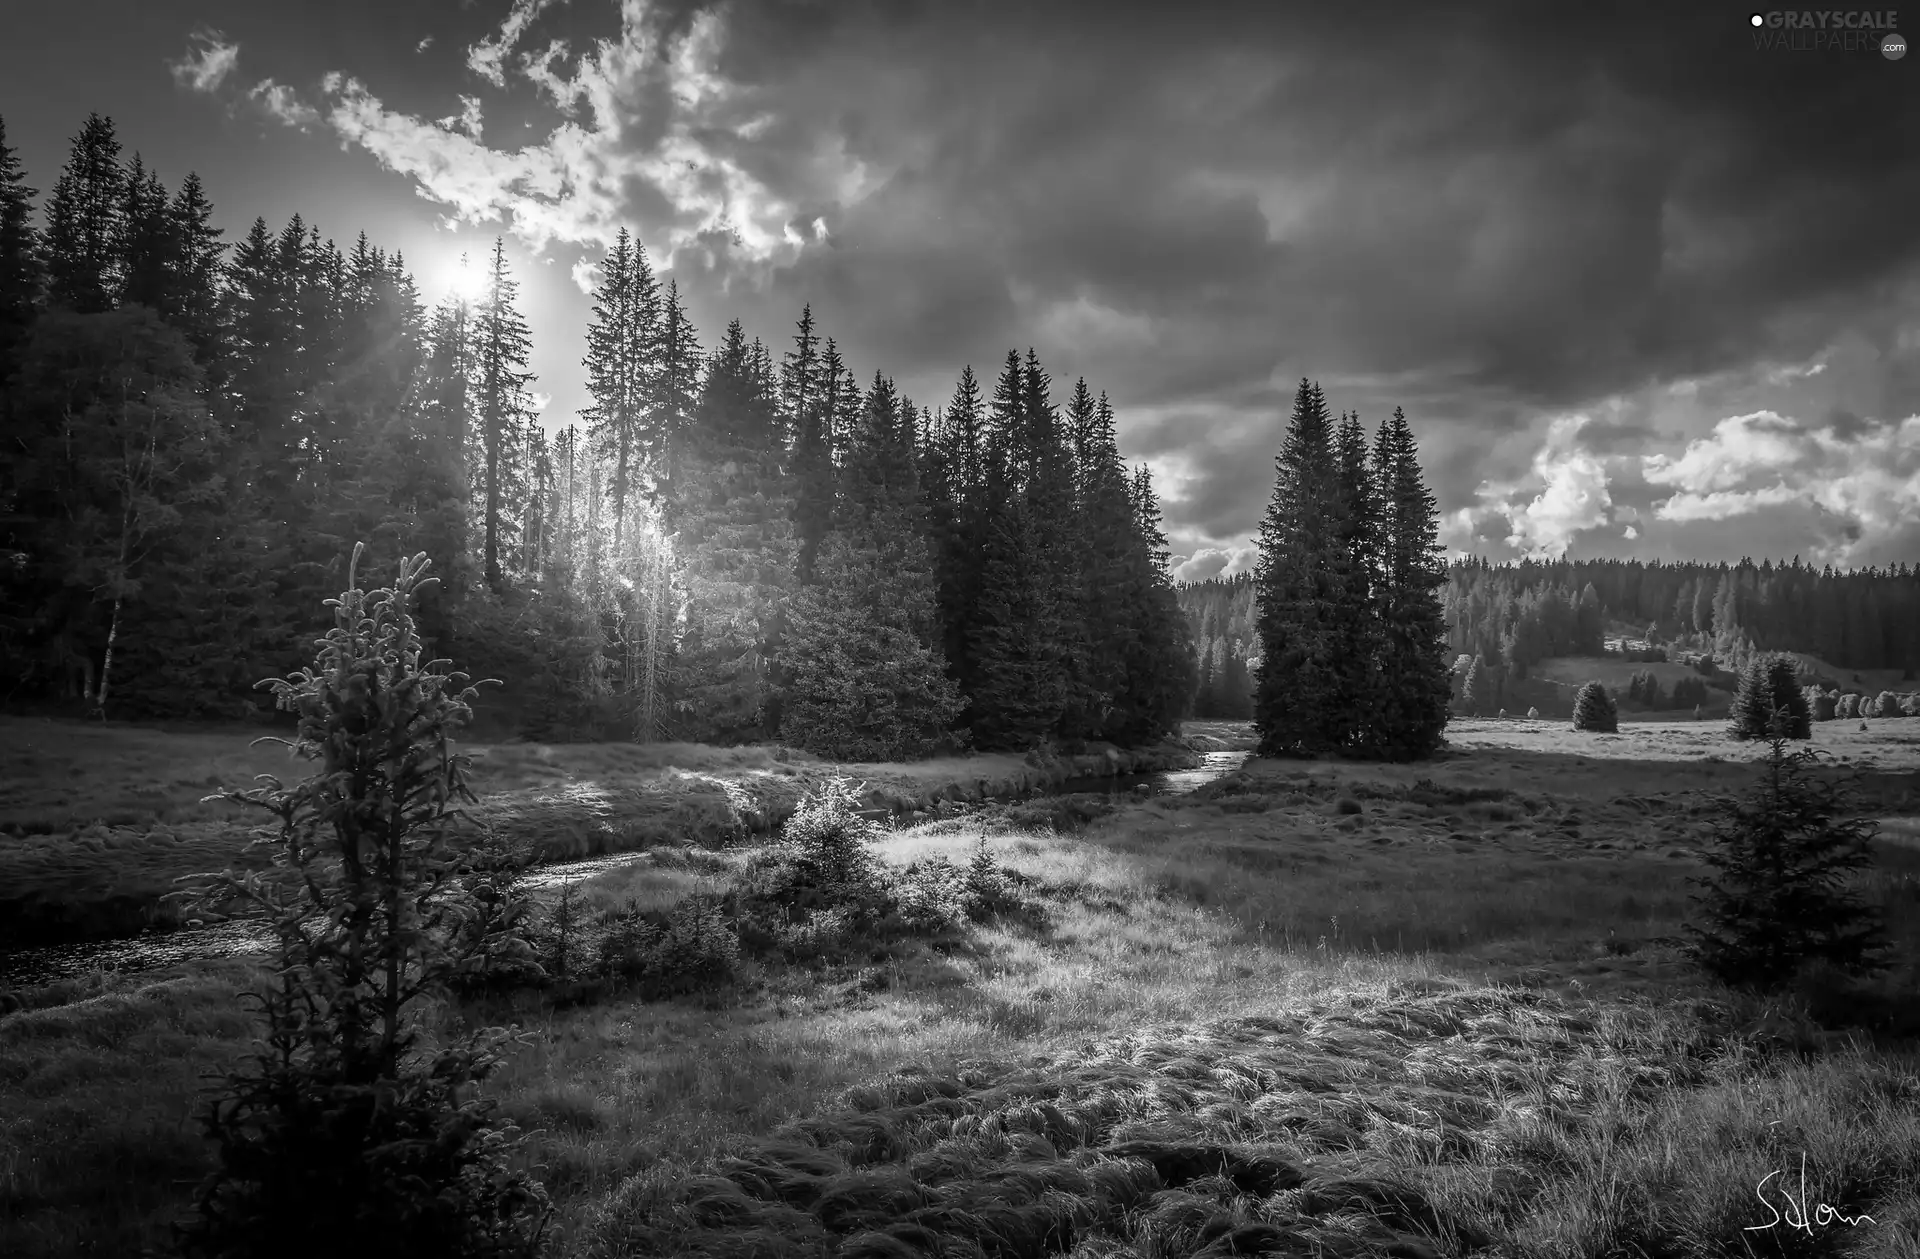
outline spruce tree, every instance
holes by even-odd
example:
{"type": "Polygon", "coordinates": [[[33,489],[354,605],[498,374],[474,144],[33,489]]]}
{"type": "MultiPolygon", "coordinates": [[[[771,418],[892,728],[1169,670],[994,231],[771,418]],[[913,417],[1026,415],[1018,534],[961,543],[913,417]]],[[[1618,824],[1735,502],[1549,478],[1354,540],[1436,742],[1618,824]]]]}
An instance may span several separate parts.
{"type": "Polygon", "coordinates": [[[668,504],[666,519],[682,561],[688,599],[688,623],[680,654],[683,735],[700,742],[730,743],[771,737],[772,665],[778,616],[793,582],[792,503],[785,479],[778,419],[738,320],[731,323],[706,375],[695,424],[688,436],[679,496],[668,504]]]}
{"type": "Polygon", "coordinates": [[[934,431],[936,477],[927,486],[930,534],[936,562],[944,651],[950,671],[965,695],[974,696],[978,688],[976,613],[981,585],[990,506],[984,474],[984,413],[977,380],[970,366],[964,367],[953,394],[934,431]]]}
{"type": "Polygon", "coordinates": [[[137,151],[125,172],[122,212],[119,217],[120,240],[118,269],[122,278],[119,299],[123,303],[142,304],[171,320],[177,312],[173,299],[174,241],[167,192],[154,172],[148,171],[137,151]]]}
{"type": "Polygon", "coordinates": [[[226,245],[220,240],[224,230],[212,225],[212,209],[197,173],[188,172],[167,210],[172,247],[170,259],[167,318],[186,335],[213,389],[218,391],[224,384],[222,357],[223,292],[221,283],[226,245]]]}
{"type": "Polygon", "coordinates": [[[1378,608],[1380,643],[1376,746],[1380,755],[1395,761],[1425,759],[1441,747],[1450,695],[1446,615],[1441,596],[1448,582],[1438,538],[1438,505],[1424,481],[1411,428],[1398,407],[1391,418],[1381,424],[1373,450],[1374,478],[1381,510],[1378,608]]]}
{"type": "Polygon", "coordinates": [[[787,648],[792,680],[782,706],[781,738],[823,755],[850,760],[906,759],[930,754],[944,738],[964,705],[940,653],[938,604],[933,563],[919,519],[919,490],[911,443],[912,429],[890,380],[877,375],[857,424],[850,432],[833,527],[822,540],[813,581],[800,589],[792,603],[787,648]]]}
{"type": "Polygon", "coordinates": [[[1025,421],[1025,462],[1032,470],[1027,492],[1038,528],[1046,595],[1051,605],[1046,619],[1057,639],[1051,650],[1060,663],[1065,694],[1058,735],[1072,741],[1098,737],[1113,694],[1101,688],[1098,670],[1091,659],[1084,593],[1086,548],[1085,522],[1078,508],[1073,433],[1062,425],[1060,411],[1051,398],[1051,380],[1031,346],[1022,365],[1021,403],[1025,421]]]}
{"type": "Polygon", "coordinates": [[[662,348],[659,332],[661,305],[657,282],[643,247],[622,227],[602,266],[600,283],[595,289],[584,364],[591,405],[583,411],[597,456],[609,464],[607,492],[611,496],[616,545],[629,513],[629,502],[642,492],[644,471],[662,462],[665,435],[652,424],[651,395],[658,369],[652,356],[662,348]]]}
{"type": "Polygon", "coordinates": [[[49,304],[84,314],[109,310],[118,299],[122,281],[121,255],[127,178],[119,160],[121,148],[110,120],[96,113],[86,120],[48,202],[45,248],[49,304]]]}
{"type": "Polygon", "coordinates": [[[272,683],[278,705],[300,718],[290,749],[320,764],[304,782],[221,794],[273,814],[280,833],[262,841],[284,877],[231,873],[201,876],[196,901],[211,911],[262,910],[276,939],[270,979],[253,995],[264,1020],[258,1054],[234,1068],[203,1120],[220,1160],[197,1194],[196,1216],[180,1227],[184,1253],[198,1258],[349,1253],[530,1257],[538,1253],[548,1203],[537,1180],[511,1166],[517,1134],[473,1088],[497,1068],[513,1036],[498,1027],[443,1038],[426,1035],[423,1014],[455,984],[493,963],[531,961],[527,946],[506,929],[516,909],[490,870],[506,864],[469,833],[459,805],[476,800],[466,781],[467,760],[450,750],[476,692],[442,660],[424,663],[408,603],[427,566],[424,555],[402,563],[393,587],[368,594],[352,584],[361,552],[356,547],[331,629],[311,667],[272,683]]]}
{"type": "Polygon", "coordinates": [[[1090,733],[1110,741],[1152,723],[1153,700],[1134,702],[1141,689],[1130,684],[1130,668],[1144,668],[1144,637],[1159,628],[1150,604],[1158,597],[1147,551],[1152,542],[1139,533],[1130,489],[1117,445],[1113,412],[1104,394],[1094,399],[1083,380],[1077,383],[1068,413],[1074,437],[1076,498],[1081,557],[1078,569],[1081,623],[1085,628],[1083,684],[1092,722],[1090,733]]]}
{"type": "Polygon", "coordinates": [[[1380,660],[1383,651],[1381,621],[1376,597],[1380,583],[1379,497],[1368,464],[1368,450],[1364,430],[1356,414],[1343,414],[1334,440],[1338,477],[1333,497],[1336,541],[1331,553],[1333,602],[1328,609],[1335,662],[1340,674],[1338,711],[1347,718],[1333,733],[1342,748],[1350,753],[1370,755],[1379,752],[1380,660]]]}
{"type": "Polygon", "coordinates": [[[676,279],[669,283],[647,356],[652,373],[647,396],[647,443],[653,454],[653,474],[656,492],[668,500],[677,497],[676,481],[680,474],[685,440],[693,425],[701,388],[702,355],[697,334],[681,300],[676,279]]]}
{"type": "Polygon", "coordinates": [[[794,481],[797,576],[803,581],[812,579],[814,559],[832,521],[836,491],[832,438],[832,397],[839,386],[837,353],[830,369],[814,329],[814,322],[809,305],[798,322],[794,346],[783,362],[782,391],[791,436],[790,459],[794,481]]]}
{"type": "Polygon", "coordinates": [[[17,364],[19,350],[34,317],[42,281],[39,237],[33,223],[33,200],[38,191],[27,184],[16,150],[7,145],[4,118],[0,118],[0,422],[8,417],[9,380],[17,364]]]}
{"type": "Polygon", "coordinates": [[[1767,738],[1772,731],[1776,711],[1785,715],[1784,735],[1791,739],[1811,738],[1812,713],[1795,672],[1795,660],[1789,655],[1762,655],[1756,654],[1741,672],[1740,682],[1730,715],[1729,736],[1742,741],[1767,738]]]}
{"type": "Polygon", "coordinates": [[[507,269],[503,239],[497,238],[489,268],[487,291],[476,314],[474,337],[474,384],[476,396],[479,490],[483,574],[487,585],[497,596],[507,588],[507,565],[517,535],[527,492],[527,470],[524,443],[524,423],[533,413],[526,386],[535,378],[526,365],[531,346],[530,330],[515,304],[519,288],[507,269]]]}
{"type": "Polygon", "coordinates": [[[1068,702],[1065,671],[1056,654],[1060,638],[1047,621],[1055,601],[1046,589],[1037,521],[1023,496],[1010,493],[989,519],[970,636],[976,673],[968,716],[974,743],[984,750],[1027,750],[1042,744],[1056,728],[1068,702]]]}
{"type": "Polygon", "coordinates": [[[1780,986],[1808,961],[1822,961],[1850,973],[1867,973],[1886,968],[1884,923],[1848,884],[1854,874],[1873,865],[1871,841],[1878,824],[1861,814],[1855,780],[1827,781],[1814,775],[1820,754],[1809,747],[1789,752],[1784,711],[1766,736],[1769,748],[1760,779],[1746,799],[1722,799],[1705,859],[1717,873],[1694,882],[1703,892],[1690,898],[1702,912],[1685,927],[1689,957],[1726,984],[1764,989],[1780,986]]]}
{"type": "Polygon", "coordinates": [[[1618,729],[1617,706],[1610,692],[1599,681],[1590,681],[1581,688],[1576,697],[1573,714],[1573,728],[1582,731],[1605,733],[1616,733],[1618,729]]]}
{"type": "Polygon", "coordinates": [[[1161,513],[1148,469],[1142,465],[1130,481],[1129,494],[1133,511],[1133,577],[1130,585],[1133,626],[1128,638],[1127,679],[1109,723],[1109,737],[1124,744],[1142,744],[1174,733],[1183,704],[1194,687],[1194,652],[1190,626],[1181,611],[1169,572],[1170,557],[1161,524],[1161,513]]]}
{"type": "Polygon", "coordinates": [[[1314,756],[1340,748],[1350,717],[1341,710],[1345,690],[1328,610],[1335,606],[1335,572],[1329,559],[1341,542],[1334,495],[1339,481],[1331,418],[1320,388],[1303,379],[1298,388],[1288,432],[1276,461],[1275,489],[1260,530],[1257,580],[1262,661],[1257,678],[1255,722],[1262,756],[1314,756]]]}

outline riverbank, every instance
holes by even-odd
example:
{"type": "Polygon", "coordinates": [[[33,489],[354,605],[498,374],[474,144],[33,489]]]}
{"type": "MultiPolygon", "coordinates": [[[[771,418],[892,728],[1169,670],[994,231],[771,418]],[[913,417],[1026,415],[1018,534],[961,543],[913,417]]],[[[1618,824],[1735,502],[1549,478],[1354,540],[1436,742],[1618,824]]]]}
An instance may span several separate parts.
{"type": "MultiPolygon", "coordinates": [[[[247,847],[260,825],[241,807],[199,799],[223,787],[246,787],[253,773],[276,772],[291,782],[305,770],[276,747],[248,748],[249,735],[180,735],[134,728],[123,732],[129,756],[116,760],[115,728],[0,718],[0,757],[7,785],[0,797],[0,841],[0,949],[130,937],[180,926],[180,909],[165,898],[181,876],[231,867],[265,868],[266,854],[247,847]],[[89,780],[110,778],[117,763],[137,785],[89,792],[89,780]],[[127,818],[128,798],[148,799],[146,818],[127,818]],[[175,760],[167,759],[166,737],[183,740],[175,760]]],[[[1202,757],[1182,736],[1136,750],[1097,745],[1070,755],[983,754],[910,763],[836,763],[783,747],[716,748],[690,744],[470,744],[478,819],[509,841],[526,845],[541,863],[634,851],[665,843],[717,847],[749,841],[778,829],[812,787],[835,774],[850,777],[875,815],[913,815],[942,805],[1024,795],[1078,779],[1113,777],[1195,767],[1202,757]]]]}

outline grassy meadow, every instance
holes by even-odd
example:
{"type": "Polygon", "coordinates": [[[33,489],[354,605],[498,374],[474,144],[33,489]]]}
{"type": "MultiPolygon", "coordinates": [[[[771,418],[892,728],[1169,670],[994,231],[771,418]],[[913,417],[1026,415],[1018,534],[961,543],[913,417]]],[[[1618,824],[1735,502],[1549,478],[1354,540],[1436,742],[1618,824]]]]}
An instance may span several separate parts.
{"type": "MultiPolygon", "coordinates": [[[[0,945],[115,938],[177,925],[178,910],[166,897],[180,876],[236,865],[265,865],[265,857],[245,849],[268,816],[256,809],[203,798],[222,788],[252,788],[261,774],[296,781],[311,769],[278,743],[256,743],[259,733],[129,727],[0,716],[0,945]]],[[[864,784],[864,799],[876,812],[909,813],[939,804],[1013,794],[1077,776],[1172,768],[1197,762],[1196,752],[1230,746],[1236,736],[1197,722],[1190,741],[1131,751],[1105,748],[1039,762],[1008,753],[949,757],[906,764],[839,764],[781,747],[718,748],[691,744],[466,743],[479,813],[496,832],[529,845],[542,860],[590,857],[688,841],[715,847],[775,830],[813,785],[838,772],[864,784]]]]}
{"type": "MultiPolygon", "coordinates": [[[[1260,761],[1189,796],[1124,803],[1077,827],[1042,802],[895,822],[877,843],[885,862],[965,857],[982,838],[1029,898],[1024,909],[955,931],[847,950],[803,964],[745,963],[732,984],[667,1001],[620,994],[571,1003],[526,993],[445,1009],[444,1019],[517,1021],[530,1039],[489,1087],[524,1128],[557,1206],[553,1240],[563,1255],[1003,1255],[1179,1259],[1243,1254],[1663,1259],[1669,1256],[1907,1256],[1920,1251],[1920,722],[1823,723],[1814,742],[1862,772],[1868,807],[1887,821],[1865,892],[1888,913],[1903,965],[1868,992],[1817,981],[1768,1003],[1700,982],[1663,943],[1684,920],[1710,793],[1750,782],[1755,751],[1695,722],[1632,725],[1616,736],[1577,734],[1558,722],[1455,721],[1442,758],[1412,766],[1260,761]],[[1794,1228],[1804,1158],[1805,1208],[1836,1211],[1794,1228]]],[[[130,1254],[163,1238],[209,1162],[192,1120],[201,1076],[248,1049],[244,963],[226,959],[131,975],[104,973],[21,994],[25,1007],[0,1017],[0,1255],[130,1254]]],[[[736,878],[752,851],[677,839],[575,888],[588,908],[635,898],[659,907],[736,878]]],[[[544,790],[538,764],[635,764],[640,748],[509,752],[515,788],[544,790]]],[[[777,774],[772,753],[702,749],[665,756],[741,757],[739,768],[777,774]]],[[[894,766],[896,784],[939,770],[894,766]]]]}

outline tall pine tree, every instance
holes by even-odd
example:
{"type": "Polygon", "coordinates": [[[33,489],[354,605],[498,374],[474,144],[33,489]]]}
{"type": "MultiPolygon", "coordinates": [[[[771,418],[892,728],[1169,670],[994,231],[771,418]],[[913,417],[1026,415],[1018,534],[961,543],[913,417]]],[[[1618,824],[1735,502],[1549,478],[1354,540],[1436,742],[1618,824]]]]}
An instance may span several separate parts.
{"type": "Polygon", "coordinates": [[[503,239],[497,238],[489,268],[487,291],[476,314],[474,338],[474,376],[480,480],[477,496],[481,517],[482,569],[487,586],[497,595],[507,589],[507,565],[519,528],[528,491],[524,425],[533,412],[526,386],[535,378],[526,365],[531,346],[530,330],[515,305],[519,287],[508,271],[503,239]]]}
{"type": "Polygon", "coordinates": [[[1262,663],[1258,671],[1255,723],[1263,756],[1319,755],[1340,748],[1350,717],[1341,707],[1347,699],[1329,610],[1338,605],[1337,583],[1342,576],[1331,560],[1342,544],[1337,508],[1338,465],[1331,419],[1321,388],[1303,379],[1299,386],[1288,431],[1276,463],[1276,485],[1260,530],[1257,580],[1262,663]]]}
{"type": "Polygon", "coordinates": [[[47,207],[46,258],[49,303],[82,314],[109,310],[118,299],[122,282],[123,217],[126,197],[126,174],[119,161],[121,148],[110,119],[91,113],[73,143],[67,163],[56,183],[47,207]]]}
{"type": "Polygon", "coordinates": [[[1451,689],[1447,633],[1441,593],[1447,582],[1443,552],[1438,541],[1438,503],[1424,481],[1411,428],[1399,407],[1390,420],[1382,422],[1373,449],[1374,480],[1380,504],[1380,585],[1376,598],[1380,630],[1376,753],[1390,760],[1404,761],[1428,758],[1441,747],[1451,689]]]}
{"type": "Polygon", "coordinates": [[[659,371],[653,356],[660,350],[661,303],[658,285],[643,245],[634,241],[623,227],[604,263],[594,297],[584,362],[592,405],[583,411],[597,456],[609,464],[608,492],[612,500],[615,540],[618,544],[632,501],[645,490],[644,473],[661,462],[666,436],[652,425],[652,392],[659,371]]]}

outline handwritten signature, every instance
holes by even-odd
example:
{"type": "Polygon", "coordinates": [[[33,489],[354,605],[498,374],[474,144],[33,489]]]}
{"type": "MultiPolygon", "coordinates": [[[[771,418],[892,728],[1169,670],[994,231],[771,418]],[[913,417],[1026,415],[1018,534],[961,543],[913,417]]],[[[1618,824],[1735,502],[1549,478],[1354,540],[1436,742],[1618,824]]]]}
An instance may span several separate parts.
{"type": "Polygon", "coordinates": [[[1746,1227],[1741,1231],[1761,1231],[1775,1227],[1784,1222],[1791,1228],[1812,1233],[1815,1224],[1825,1226],[1837,1221],[1850,1225],[1877,1222],[1869,1215],[1847,1216],[1825,1203],[1814,1204],[1815,1210],[1810,1213],[1806,1193],[1806,1156],[1803,1151],[1800,1182],[1800,1194],[1797,1200],[1789,1190],[1780,1190],[1788,1208],[1788,1213],[1784,1215],[1766,1197],[1764,1192],[1767,1182],[1780,1173],[1771,1171],[1760,1183],[1756,1191],[1761,1203],[1774,1213],[1774,1219],[1766,1224],[1746,1227]]]}

